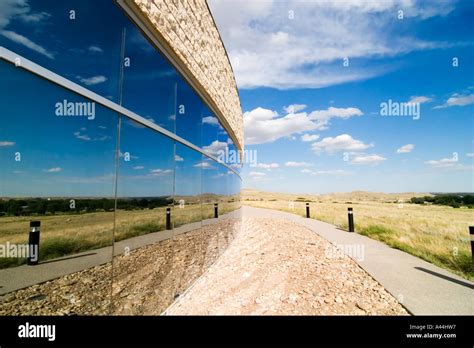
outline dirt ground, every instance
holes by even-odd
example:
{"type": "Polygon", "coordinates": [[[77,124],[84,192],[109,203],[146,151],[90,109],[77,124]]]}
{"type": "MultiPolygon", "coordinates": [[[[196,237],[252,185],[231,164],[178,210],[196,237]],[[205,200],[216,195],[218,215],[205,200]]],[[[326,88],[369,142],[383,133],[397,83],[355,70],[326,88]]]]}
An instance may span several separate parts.
{"type": "Polygon", "coordinates": [[[335,252],[331,244],[314,233],[289,221],[273,219],[244,218],[241,230],[218,261],[185,293],[164,313],[170,315],[194,314],[199,315],[336,315],[408,315],[406,311],[391,294],[390,294],[351,259],[335,252]]]}

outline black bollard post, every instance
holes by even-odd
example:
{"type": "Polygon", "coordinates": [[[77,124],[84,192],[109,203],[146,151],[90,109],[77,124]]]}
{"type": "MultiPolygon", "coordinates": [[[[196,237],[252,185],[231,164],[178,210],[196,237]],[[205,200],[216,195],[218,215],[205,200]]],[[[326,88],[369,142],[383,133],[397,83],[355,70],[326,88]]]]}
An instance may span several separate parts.
{"type": "Polygon", "coordinates": [[[214,218],[218,218],[218,203],[214,203],[214,218]]]}
{"type": "Polygon", "coordinates": [[[30,221],[29,243],[28,247],[28,251],[27,264],[30,265],[37,265],[39,261],[39,254],[40,232],[40,226],[41,222],[39,221],[30,221]]]}
{"type": "Polygon", "coordinates": [[[172,208],[168,207],[166,209],[166,228],[167,230],[171,230],[172,229],[171,226],[171,209],[172,208]]]}
{"type": "Polygon", "coordinates": [[[469,229],[470,236],[471,248],[471,252],[473,264],[474,262],[474,226],[470,226],[469,229]]]}
{"type": "Polygon", "coordinates": [[[349,232],[354,232],[354,223],[353,214],[353,210],[350,206],[348,209],[348,218],[349,232]]]}
{"type": "Polygon", "coordinates": [[[310,218],[310,208],[309,203],[306,203],[306,217],[309,218],[310,218]]]}

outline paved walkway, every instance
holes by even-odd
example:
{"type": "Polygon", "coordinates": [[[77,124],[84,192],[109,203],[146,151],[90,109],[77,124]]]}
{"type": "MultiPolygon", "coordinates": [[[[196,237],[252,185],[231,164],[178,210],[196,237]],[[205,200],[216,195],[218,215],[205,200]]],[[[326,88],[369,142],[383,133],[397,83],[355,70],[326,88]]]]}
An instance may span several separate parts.
{"type": "Polygon", "coordinates": [[[364,251],[364,258],[354,257],[352,258],[375,279],[413,314],[418,315],[474,315],[474,284],[447,271],[404,252],[390,247],[382,243],[356,233],[351,233],[341,230],[330,224],[284,212],[244,206],[242,214],[246,217],[264,217],[286,219],[299,224],[315,232],[330,242],[341,247],[346,250],[346,254],[350,254],[353,249],[360,251],[362,246],[364,251]]]}

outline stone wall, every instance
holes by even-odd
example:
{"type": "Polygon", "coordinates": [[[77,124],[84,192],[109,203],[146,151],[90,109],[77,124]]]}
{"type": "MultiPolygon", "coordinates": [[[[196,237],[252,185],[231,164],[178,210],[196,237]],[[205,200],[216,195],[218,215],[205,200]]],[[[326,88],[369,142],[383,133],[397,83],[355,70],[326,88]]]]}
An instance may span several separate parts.
{"type": "Polygon", "coordinates": [[[228,57],[212,16],[205,0],[132,0],[129,5],[142,12],[142,18],[154,27],[154,34],[165,51],[174,58],[175,62],[179,64],[185,75],[192,79],[200,94],[217,114],[222,123],[237,142],[239,148],[243,149],[243,122],[241,106],[233,73],[228,57]]]}

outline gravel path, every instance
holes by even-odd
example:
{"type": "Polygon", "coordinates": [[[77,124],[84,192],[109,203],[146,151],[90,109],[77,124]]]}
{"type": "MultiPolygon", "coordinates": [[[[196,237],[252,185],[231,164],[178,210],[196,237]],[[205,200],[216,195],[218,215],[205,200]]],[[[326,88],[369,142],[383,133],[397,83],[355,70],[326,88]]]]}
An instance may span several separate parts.
{"type": "Polygon", "coordinates": [[[372,278],[351,259],[334,251],[334,246],[311,231],[292,222],[285,220],[261,218],[244,218],[241,231],[218,261],[184,294],[167,310],[166,314],[174,315],[191,314],[291,315],[407,315],[406,310],[377,282],[372,278]]]}

